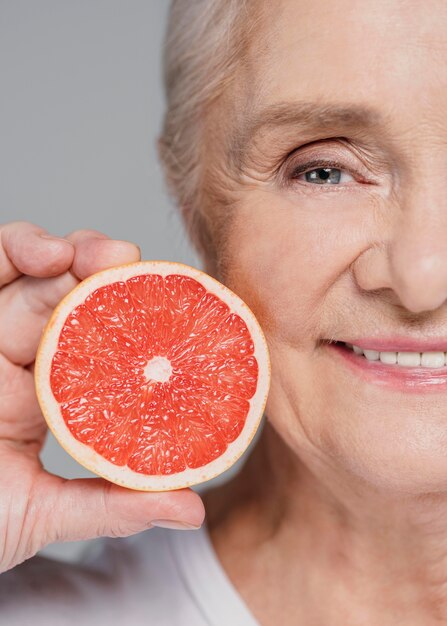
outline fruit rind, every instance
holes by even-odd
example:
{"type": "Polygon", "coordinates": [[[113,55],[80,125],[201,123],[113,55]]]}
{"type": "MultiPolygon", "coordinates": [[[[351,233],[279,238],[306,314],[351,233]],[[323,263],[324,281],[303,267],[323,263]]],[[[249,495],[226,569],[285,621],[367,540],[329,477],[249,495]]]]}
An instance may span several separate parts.
{"type": "Polygon", "coordinates": [[[44,416],[49,428],[62,447],[80,464],[94,473],[114,483],[132,489],[143,491],[165,491],[188,487],[211,479],[230,468],[240,457],[247,448],[259,427],[267,399],[270,382],[271,370],[268,348],[264,334],[252,311],[241,298],[220,282],[199,269],[178,262],[158,261],[142,261],[104,270],[89,277],[80,283],[68,294],[64,297],[54,311],[43,333],[37,353],[35,367],[35,383],[37,396],[44,416]],[[57,349],[60,333],[69,313],[80,304],[96,289],[116,281],[127,280],[132,277],[150,273],[166,276],[174,273],[197,279],[209,291],[215,294],[230,306],[231,311],[241,316],[247,325],[254,343],[254,355],[259,364],[258,382],[255,394],[250,400],[250,409],[243,428],[236,440],[229,444],[227,450],[219,457],[204,466],[169,475],[146,475],[135,472],[127,467],[114,465],[88,446],[77,440],[68,429],[61,414],[59,404],[54,397],[50,385],[50,375],[52,359],[57,349]]]}

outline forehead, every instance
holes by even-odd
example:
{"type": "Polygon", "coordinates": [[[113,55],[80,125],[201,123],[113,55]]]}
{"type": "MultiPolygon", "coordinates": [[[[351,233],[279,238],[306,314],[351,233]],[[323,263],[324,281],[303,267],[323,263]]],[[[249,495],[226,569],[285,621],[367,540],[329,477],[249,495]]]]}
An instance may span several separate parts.
{"type": "Polygon", "coordinates": [[[299,102],[343,105],[347,110],[353,105],[360,105],[371,112],[370,120],[378,110],[386,116],[398,113],[401,121],[407,115],[414,120],[414,109],[418,108],[421,115],[429,115],[432,108],[438,104],[445,110],[447,103],[447,3],[443,0],[416,1],[412,0],[348,0],[305,2],[301,0],[277,0],[264,3],[264,11],[247,52],[246,62],[241,69],[241,78],[251,112],[299,102]]]}

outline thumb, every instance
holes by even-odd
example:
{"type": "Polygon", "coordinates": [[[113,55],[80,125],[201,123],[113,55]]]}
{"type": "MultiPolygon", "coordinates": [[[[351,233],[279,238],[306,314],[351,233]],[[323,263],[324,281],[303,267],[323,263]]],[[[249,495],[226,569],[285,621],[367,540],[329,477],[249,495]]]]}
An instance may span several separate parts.
{"type": "Polygon", "coordinates": [[[100,478],[83,479],[61,480],[56,497],[50,501],[42,499],[51,509],[47,518],[46,542],[83,540],[102,536],[119,537],[132,535],[157,525],[172,528],[199,528],[206,514],[200,496],[190,489],[184,489],[165,492],[139,492],[122,487],[100,478]]]}

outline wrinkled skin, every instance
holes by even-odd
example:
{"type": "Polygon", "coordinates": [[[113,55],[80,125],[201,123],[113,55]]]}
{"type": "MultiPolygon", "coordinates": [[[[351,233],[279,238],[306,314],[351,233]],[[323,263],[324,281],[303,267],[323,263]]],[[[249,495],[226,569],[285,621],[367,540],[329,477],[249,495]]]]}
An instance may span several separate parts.
{"type": "MultiPolygon", "coordinates": [[[[267,406],[268,422],[243,472],[227,485],[209,492],[205,499],[212,542],[227,573],[261,625],[433,626],[447,620],[447,515],[446,394],[405,394],[356,379],[330,357],[323,340],[375,334],[421,337],[446,335],[447,255],[447,213],[445,188],[447,84],[446,5],[440,0],[418,3],[414,0],[341,0],[335,3],[280,0],[252,4],[265,9],[232,85],[207,117],[211,136],[206,149],[207,180],[213,199],[222,196],[231,219],[227,246],[221,260],[224,279],[255,311],[266,333],[272,356],[272,387],[267,406]],[[264,127],[252,136],[242,128],[262,107],[285,102],[294,107],[305,101],[312,104],[291,123],[264,127]],[[315,103],[327,105],[361,105],[373,110],[369,126],[352,126],[352,116],[340,116],[329,127],[326,114],[311,125],[315,103]],[[340,184],[325,186],[306,181],[299,167],[321,158],[342,170],[340,184]]],[[[14,528],[21,527],[20,503],[39,502],[19,538],[9,539],[8,555],[28,556],[41,543],[67,527],[62,515],[68,504],[89,502],[86,488],[43,474],[35,455],[37,444],[3,444],[16,461],[12,481],[21,474],[19,494],[5,480],[2,501],[13,501],[3,518],[14,528]],[[45,482],[53,480],[52,497],[41,499],[45,482]],[[52,533],[40,530],[51,517],[52,533]]],[[[35,423],[35,403],[27,401],[27,423],[35,423]]],[[[74,261],[69,250],[57,273],[63,273],[74,261]]],[[[99,532],[81,513],[76,520],[85,520],[91,537],[99,532]]],[[[102,483],[92,498],[101,511],[102,483]]],[[[21,434],[17,440],[34,438],[21,434]]]]}
{"type": "Polygon", "coordinates": [[[406,392],[361,379],[328,349],[327,340],[348,341],[363,337],[447,338],[447,36],[447,4],[437,0],[423,4],[410,0],[317,2],[283,1],[262,4],[265,11],[252,35],[251,45],[233,83],[209,115],[207,184],[228,201],[224,206],[231,219],[226,250],[220,262],[226,282],[252,307],[267,334],[272,358],[272,386],[266,410],[268,423],[245,471],[228,486],[209,494],[205,500],[214,544],[232,580],[262,624],[303,624],[430,625],[447,618],[447,393],[406,392]],[[332,167],[340,182],[319,183],[304,174],[319,167],[332,167]],[[344,107],[345,113],[330,119],[329,107],[344,107]],[[368,119],[352,112],[355,106],[369,109],[368,119]],[[316,118],[318,106],[327,109],[316,118]],[[273,118],[266,125],[266,109],[273,118]]]}
{"type": "Polygon", "coordinates": [[[140,493],[122,488],[100,478],[67,480],[44,471],[38,455],[44,443],[47,429],[36,399],[33,377],[33,363],[41,332],[52,311],[62,297],[80,281],[95,272],[116,265],[139,260],[139,249],[131,243],[111,240],[97,231],[76,231],[65,239],[50,238],[42,228],[22,222],[0,226],[0,525],[0,572],[5,571],[33,555],[41,548],[54,541],[70,541],[103,536],[125,536],[150,528],[155,520],[183,521],[198,527],[204,518],[203,505],[198,495],[188,489],[163,493],[140,493]]]}

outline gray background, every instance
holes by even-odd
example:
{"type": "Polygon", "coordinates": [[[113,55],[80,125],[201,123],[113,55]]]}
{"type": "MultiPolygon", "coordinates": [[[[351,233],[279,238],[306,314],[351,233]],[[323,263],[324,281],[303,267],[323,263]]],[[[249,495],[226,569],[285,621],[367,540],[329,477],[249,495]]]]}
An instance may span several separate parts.
{"type": "MultiPolygon", "coordinates": [[[[162,0],[0,0],[0,222],[28,220],[43,226],[53,233],[62,235],[78,228],[96,228],[115,238],[131,240],[141,246],[143,258],[175,260],[201,267],[187,240],[175,209],[167,196],[156,152],[156,139],[160,128],[163,109],[161,78],[162,44],[169,2],[162,0]]],[[[43,462],[49,470],[69,478],[91,475],[81,467],[49,435],[43,454],[43,462]]],[[[79,543],[48,547],[46,553],[69,559],[78,552],[79,543]]]]}

